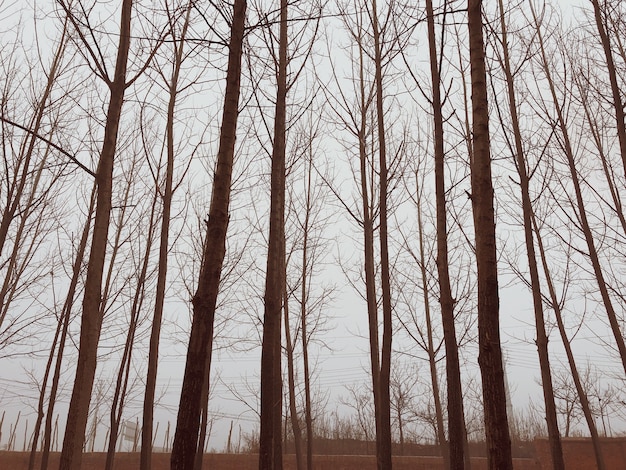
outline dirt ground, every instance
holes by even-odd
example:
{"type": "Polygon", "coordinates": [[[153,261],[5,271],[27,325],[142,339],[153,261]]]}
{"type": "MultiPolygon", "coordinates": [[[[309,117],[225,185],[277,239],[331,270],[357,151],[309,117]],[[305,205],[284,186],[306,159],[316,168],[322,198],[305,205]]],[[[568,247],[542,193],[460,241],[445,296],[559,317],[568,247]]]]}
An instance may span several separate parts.
{"type": "MultiPolygon", "coordinates": [[[[563,439],[564,456],[567,470],[595,470],[596,466],[592,447],[589,439],[563,439]]],[[[375,456],[341,455],[314,456],[314,470],[376,470],[375,456]]],[[[258,457],[254,454],[206,454],[204,460],[206,470],[258,470],[258,457]]],[[[534,444],[534,458],[514,459],[514,470],[548,470],[552,468],[548,443],[546,439],[535,439],[534,444]]],[[[603,439],[603,452],[608,470],[626,470],[626,438],[603,439]]],[[[394,470],[443,470],[443,463],[440,457],[398,457],[394,458],[394,470]]],[[[5,452],[0,452],[0,470],[27,470],[29,454],[22,452],[5,452]]],[[[137,470],[139,466],[139,453],[117,453],[115,461],[115,470],[137,470]]],[[[84,453],[82,464],[82,470],[103,470],[106,455],[102,453],[84,453]]],[[[154,454],[152,470],[169,470],[169,454],[154,454]]],[[[486,458],[472,458],[472,470],[487,470],[486,458]]],[[[284,470],[295,470],[295,455],[286,455],[284,459],[284,470]]],[[[59,453],[52,453],[49,470],[58,470],[59,453]]],[[[38,469],[39,458],[34,468],[38,469]]]]}
{"type": "MultiPolygon", "coordinates": [[[[375,456],[314,456],[314,470],[376,470],[375,456]]],[[[207,454],[204,461],[204,468],[208,470],[258,470],[258,456],[253,454],[207,454]]],[[[394,457],[394,470],[443,470],[443,463],[440,457],[394,457]]],[[[16,452],[0,452],[0,470],[27,470],[29,457],[28,453],[16,452]]],[[[118,453],[115,460],[115,470],[136,470],[139,466],[139,453],[118,453]]],[[[83,455],[82,470],[103,470],[105,461],[105,453],[87,453],[83,455]]],[[[169,470],[169,454],[154,454],[152,470],[169,470]]],[[[515,470],[542,470],[532,459],[516,459],[515,470]]],[[[284,462],[284,470],[295,470],[295,455],[286,455],[284,462]]],[[[486,459],[473,459],[472,470],[487,470],[486,459]]],[[[56,453],[51,456],[49,470],[58,470],[59,454],[56,453]]]]}

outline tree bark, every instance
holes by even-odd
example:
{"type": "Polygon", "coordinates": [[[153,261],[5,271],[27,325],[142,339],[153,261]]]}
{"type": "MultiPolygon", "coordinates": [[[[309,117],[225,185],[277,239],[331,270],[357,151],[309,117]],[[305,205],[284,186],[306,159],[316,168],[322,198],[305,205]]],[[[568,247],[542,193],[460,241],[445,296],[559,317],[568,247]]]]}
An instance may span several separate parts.
{"type": "Polygon", "coordinates": [[[518,116],[513,74],[510,63],[507,29],[504,14],[503,0],[499,0],[500,20],[502,39],[502,64],[506,79],[510,114],[515,146],[514,153],[520,181],[525,242],[530,274],[530,281],[535,319],[536,339],[541,375],[541,380],[545,409],[545,416],[552,460],[554,470],[565,470],[561,439],[559,431],[551,370],[549,361],[548,338],[546,331],[540,280],[535,251],[531,217],[532,209],[529,187],[529,178],[526,167],[526,160],[522,142],[521,129],[518,116]]]}
{"type": "Polygon", "coordinates": [[[240,89],[241,60],[247,0],[234,0],[225,95],[216,170],[214,174],[212,195],[208,219],[206,223],[206,237],[202,263],[197,290],[192,300],[193,308],[193,317],[177,420],[177,424],[171,456],[171,470],[190,470],[193,466],[197,448],[200,417],[202,387],[206,374],[206,359],[208,352],[212,347],[215,313],[223,263],[226,249],[225,245],[229,216],[229,208],[240,89]]]}
{"type": "Polygon", "coordinates": [[[84,295],[78,360],[73,390],[69,408],[59,470],[77,470],[81,469],[82,452],[97,359],[97,351],[102,323],[101,300],[101,287],[106,251],[111,209],[113,165],[116,151],[117,137],[126,84],[126,70],[130,44],[130,30],[133,0],[123,0],[121,10],[120,31],[114,78],[109,83],[110,96],[107,115],[103,143],[96,175],[97,188],[96,209],[84,295]]]}
{"type": "Polygon", "coordinates": [[[624,174],[626,177],[626,128],[624,108],[624,103],[622,100],[622,94],[618,82],[618,78],[611,48],[610,37],[607,33],[603,19],[600,5],[598,0],[591,0],[593,7],[596,24],[602,45],[606,60],[613,101],[613,105],[614,111],[621,158],[623,166],[624,174]]]}
{"type": "Polygon", "coordinates": [[[266,273],[265,298],[261,366],[261,411],[259,461],[259,470],[282,470],[282,380],[281,357],[281,315],[283,295],[285,255],[284,250],[285,235],[284,226],[285,198],[286,114],[287,78],[287,0],[281,0],[280,5],[279,45],[277,79],[277,92],[275,108],[271,174],[271,191],[269,241],[266,273]]]}
{"type": "Polygon", "coordinates": [[[434,132],[435,185],[437,244],[437,269],[440,294],[439,299],[441,310],[446,356],[446,368],[449,442],[447,448],[450,469],[465,469],[466,435],[460,370],[454,311],[454,300],[452,296],[449,269],[445,177],[445,165],[444,136],[439,64],[435,32],[434,12],[432,0],[426,0],[427,23],[432,91],[432,101],[434,132]]]}
{"type": "Polygon", "coordinates": [[[384,106],[382,72],[382,54],[376,0],[372,0],[372,9],[371,14],[374,44],[374,57],[376,92],[376,106],[379,156],[379,233],[380,255],[382,311],[383,334],[382,340],[378,399],[380,424],[377,434],[377,440],[379,444],[377,455],[378,470],[390,470],[392,465],[390,386],[390,377],[392,346],[392,309],[388,241],[388,209],[387,205],[388,191],[388,174],[386,148],[386,132],[384,116],[384,106]]]}
{"type": "Polygon", "coordinates": [[[477,263],[479,351],[479,362],[482,380],[484,415],[489,468],[493,470],[512,470],[511,442],[509,432],[506,405],[505,381],[503,369],[499,325],[499,305],[494,200],[491,172],[489,121],[482,21],[482,0],[468,0],[468,21],[472,100],[473,159],[471,166],[472,205],[474,222],[476,258],[477,263]]]}
{"type": "Polygon", "coordinates": [[[616,342],[623,369],[626,375],[626,345],[614,305],[608,290],[595,241],[588,219],[581,187],[573,149],[566,123],[549,67],[543,42],[543,37],[539,23],[531,3],[531,9],[537,30],[537,37],[539,41],[543,69],[553,102],[556,115],[556,125],[560,131],[563,139],[563,150],[565,154],[575,194],[576,206],[572,205],[573,209],[578,211],[579,223],[587,246],[589,259],[591,263],[612,332],[616,342]]]}
{"type": "MultiPolygon", "coordinates": [[[[174,67],[169,85],[169,98],[167,112],[166,135],[166,145],[167,159],[165,175],[165,185],[162,197],[163,208],[160,232],[159,255],[155,303],[150,335],[143,408],[140,459],[140,470],[151,470],[154,405],[158,363],[160,335],[165,295],[167,274],[169,241],[169,231],[171,216],[171,209],[173,194],[173,177],[175,156],[174,137],[174,121],[180,71],[183,60],[183,51],[193,2],[189,1],[181,34],[175,49],[174,67]]],[[[158,181],[154,182],[158,185],[158,181]]]]}

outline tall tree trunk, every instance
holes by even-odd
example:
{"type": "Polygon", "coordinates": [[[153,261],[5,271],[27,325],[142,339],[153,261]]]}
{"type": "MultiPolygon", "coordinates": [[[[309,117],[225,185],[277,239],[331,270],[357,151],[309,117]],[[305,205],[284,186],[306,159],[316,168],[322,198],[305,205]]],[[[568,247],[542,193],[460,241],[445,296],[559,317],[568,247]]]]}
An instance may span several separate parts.
{"type": "Polygon", "coordinates": [[[589,259],[592,265],[600,293],[617,347],[623,368],[626,375],[626,344],[615,309],[606,284],[603,271],[591,228],[588,219],[574,155],[574,151],[565,119],[548,63],[543,41],[543,37],[538,19],[531,3],[531,10],[536,26],[540,49],[543,70],[547,80],[556,115],[556,125],[560,131],[563,139],[563,148],[567,161],[575,194],[576,205],[572,208],[578,211],[579,224],[587,245],[589,259]]]}
{"type": "MultiPolygon", "coordinates": [[[[306,464],[307,470],[313,470],[313,443],[314,437],[313,432],[311,402],[310,373],[308,350],[308,345],[309,341],[308,334],[308,291],[309,235],[312,200],[312,195],[311,180],[313,168],[312,160],[313,156],[310,153],[307,163],[306,201],[305,218],[303,225],[302,267],[301,280],[301,294],[300,301],[301,309],[300,313],[301,321],[304,384],[305,394],[305,415],[306,437],[306,464]]],[[[312,153],[312,149],[308,150],[312,153]]]]}
{"type": "Polygon", "coordinates": [[[493,470],[512,470],[511,443],[507,417],[505,383],[502,359],[499,324],[499,302],[493,185],[492,185],[488,106],[482,22],[482,0],[468,0],[468,22],[471,75],[472,101],[473,160],[471,164],[472,205],[474,220],[476,258],[477,262],[478,296],[479,362],[482,380],[485,430],[488,456],[488,467],[493,470]]]}
{"type": "Polygon", "coordinates": [[[150,254],[152,250],[152,243],[155,226],[156,207],[158,196],[155,190],[150,212],[150,219],[147,234],[146,244],[140,271],[137,277],[137,283],[130,312],[130,318],[127,336],[122,357],[119,368],[110,413],[110,424],[109,439],[105,464],[105,470],[113,470],[114,461],[119,429],[121,423],[127,391],[135,339],[139,318],[145,295],[145,286],[150,260],[150,254]]]}
{"type": "Polygon", "coordinates": [[[225,245],[229,215],[229,209],[240,87],[242,43],[243,42],[247,0],[234,0],[223,115],[216,168],[213,180],[213,187],[208,219],[206,223],[206,236],[202,264],[196,293],[192,299],[193,309],[193,317],[177,420],[177,424],[171,456],[171,470],[190,470],[193,466],[198,440],[202,390],[202,385],[208,372],[205,370],[208,351],[212,348],[215,313],[222,268],[226,249],[225,245]]]}
{"type": "Polygon", "coordinates": [[[374,414],[376,434],[376,451],[379,455],[380,417],[379,395],[380,391],[380,364],[378,314],[378,302],[376,290],[375,258],[374,245],[374,211],[372,207],[373,201],[370,201],[370,193],[373,182],[369,185],[368,176],[368,163],[367,120],[371,99],[366,93],[365,88],[364,63],[364,52],[361,40],[362,29],[359,27],[357,40],[359,47],[359,90],[360,122],[358,131],[359,143],[359,163],[362,212],[364,262],[366,297],[368,324],[371,374],[374,405],[374,414]]]}
{"type": "Polygon", "coordinates": [[[210,393],[210,380],[212,356],[212,348],[209,348],[206,360],[206,374],[202,388],[201,401],[201,412],[199,433],[196,454],[194,464],[194,470],[202,470],[203,466],[203,462],[204,450],[206,441],[210,432],[209,420],[208,413],[210,393]]]}
{"type": "Polygon", "coordinates": [[[439,64],[440,58],[437,51],[434,14],[432,0],[426,0],[427,23],[432,90],[432,101],[434,132],[435,183],[437,243],[437,269],[440,294],[439,299],[441,310],[446,356],[446,367],[449,443],[447,447],[450,469],[465,469],[466,435],[460,370],[454,311],[454,300],[452,296],[449,269],[445,177],[445,165],[444,136],[439,64]]]}
{"type": "MultiPolygon", "coordinates": [[[[295,377],[294,345],[292,341],[290,329],[288,295],[285,282],[284,289],[283,311],[284,315],[286,352],[287,356],[288,388],[289,413],[292,428],[297,470],[304,470],[304,465],[302,451],[302,433],[300,425],[296,400],[295,377]]],[[[286,261],[284,278],[286,279],[286,271],[287,263],[286,261]]]]}
{"type": "Polygon", "coordinates": [[[59,470],[77,470],[81,468],[82,451],[97,360],[97,352],[102,322],[101,309],[101,287],[106,251],[111,207],[113,164],[116,151],[117,137],[126,84],[126,71],[130,42],[130,30],[133,0],[123,0],[121,8],[120,32],[114,79],[108,83],[110,95],[102,148],[96,174],[97,189],[95,218],[84,295],[78,361],[72,395],[70,403],[59,470]]]}
{"type": "MultiPolygon", "coordinates": [[[[428,275],[426,265],[426,257],[424,243],[424,234],[422,218],[421,200],[422,190],[418,180],[418,175],[416,171],[416,189],[417,197],[416,199],[419,246],[420,254],[419,263],[422,281],[422,287],[424,302],[424,315],[426,323],[427,346],[427,350],[435,411],[436,427],[437,437],[445,468],[450,468],[450,456],[445,431],[443,412],[441,401],[435,344],[434,344],[432,320],[430,305],[430,291],[428,283],[428,275]]],[[[448,410],[448,417],[451,411],[448,410]]]]}
{"type": "Polygon", "coordinates": [[[50,391],[44,427],[43,444],[40,469],[47,470],[52,440],[52,422],[54,409],[56,401],[61,372],[62,361],[68,332],[72,308],[74,304],[74,299],[89,238],[92,217],[95,205],[96,185],[94,184],[90,199],[90,204],[80,241],[79,242],[73,265],[72,275],[63,307],[60,317],[60,321],[62,325],[50,391]]]}
{"type": "Polygon", "coordinates": [[[500,20],[502,39],[502,64],[506,79],[510,113],[515,145],[514,153],[520,181],[525,242],[529,266],[530,280],[535,318],[536,339],[541,375],[541,382],[544,399],[545,411],[545,416],[552,460],[554,470],[564,470],[565,468],[560,435],[558,425],[556,408],[548,348],[548,337],[546,332],[540,280],[535,251],[531,217],[532,209],[529,188],[529,178],[526,167],[526,160],[522,143],[521,129],[518,116],[513,74],[510,63],[507,29],[504,14],[504,6],[503,1],[499,0],[500,20]]]}
{"type": "Polygon", "coordinates": [[[619,86],[617,73],[611,48],[610,37],[605,27],[605,23],[602,16],[602,11],[598,0],[591,0],[593,7],[596,24],[605,55],[607,66],[607,70],[611,87],[617,132],[621,157],[623,166],[624,174],[626,177],[626,128],[624,108],[625,104],[622,100],[622,91],[619,86]]]}
{"type": "MultiPolygon", "coordinates": [[[[167,112],[166,135],[166,145],[167,159],[165,175],[165,186],[162,199],[163,207],[160,234],[159,255],[155,303],[151,329],[143,406],[140,463],[140,470],[150,470],[151,466],[155,393],[158,368],[159,345],[165,295],[168,262],[169,232],[173,191],[173,178],[175,154],[174,133],[174,121],[180,71],[183,60],[183,51],[193,2],[189,0],[182,30],[175,51],[174,65],[169,85],[169,98],[167,112]]],[[[158,180],[154,183],[158,185],[158,180]]]]}
{"type": "Polygon", "coordinates": [[[374,44],[374,57],[376,92],[376,106],[379,156],[379,210],[380,216],[379,227],[380,256],[383,327],[378,399],[380,426],[378,431],[380,435],[377,460],[379,470],[388,470],[392,468],[392,464],[390,388],[390,378],[392,343],[392,311],[390,277],[388,241],[388,209],[387,205],[388,191],[388,176],[386,146],[382,73],[382,56],[376,0],[372,0],[372,9],[371,14],[374,44]]]}
{"type": "Polygon", "coordinates": [[[280,20],[277,80],[277,92],[275,108],[273,145],[271,171],[271,192],[269,238],[266,274],[265,301],[261,365],[261,411],[259,461],[259,470],[282,470],[282,381],[281,358],[281,315],[283,295],[285,255],[284,251],[285,171],[287,72],[287,0],[280,0],[280,20]]]}
{"type": "MultiPolygon", "coordinates": [[[[589,405],[589,401],[580,376],[575,360],[570,340],[568,337],[564,322],[559,300],[557,296],[548,263],[541,234],[533,211],[531,209],[531,220],[534,232],[536,236],[539,253],[546,280],[552,308],[554,311],[558,329],[566,354],[570,370],[579,399],[580,404],[590,432],[596,463],[598,470],[605,470],[606,467],[602,453],[600,440],[596,425],[589,405]]],[[[569,436],[570,420],[570,414],[567,414],[566,436],[569,436]]]]}

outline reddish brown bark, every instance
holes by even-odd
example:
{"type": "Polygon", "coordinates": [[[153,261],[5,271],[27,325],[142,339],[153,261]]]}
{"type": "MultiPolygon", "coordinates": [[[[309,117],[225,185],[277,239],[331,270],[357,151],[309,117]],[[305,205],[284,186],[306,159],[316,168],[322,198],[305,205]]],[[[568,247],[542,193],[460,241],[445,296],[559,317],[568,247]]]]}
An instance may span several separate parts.
{"type": "Polygon", "coordinates": [[[280,0],[280,15],[279,48],[277,68],[277,92],[275,108],[273,146],[272,153],[269,240],[266,275],[264,315],[261,366],[261,412],[259,458],[259,470],[281,470],[283,465],[282,454],[282,381],[281,358],[281,319],[284,279],[284,243],[285,239],[284,224],[285,201],[286,113],[287,81],[287,0],[280,0]]]}
{"type": "Polygon", "coordinates": [[[124,0],[121,7],[120,31],[115,70],[113,80],[108,82],[110,97],[107,112],[103,142],[96,174],[97,191],[95,216],[82,310],[79,353],[73,390],[68,413],[59,470],[79,470],[81,466],[82,451],[96,366],[98,345],[102,322],[101,299],[101,289],[106,252],[111,209],[113,168],[117,142],[117,137],[126,84],[126,70],[130,45],[130,30],[133,0],[124,0]]]}
{"type": "Polygon", "coordinates": [[[494,200],[491,171],[491,163],[487,90],[482,23],[482,0],[468,0],[468,20],[472,99],[472,132],[473,160],[471,164],[472,207],[473,211],[477,268],[478,294],[479,362],[481,372],[483,395],[484,417],[488,458],[488,467],[492,470],[512,470],[511,442],[509,432],[506,405],[505,383],[502,359],[499,325],[499,305],[494,200]]]}
{"type": "Polygon", "coordinates": [[[215,313],[223,263],[226,249],[225,245],[228,225],[231,186],[240,90],[241,58],[247,4],[245,0],[234,0],[225,95],[216,170],[214,174],[212,195],[208,218],[206,222],[206,237],[202,263],[197,290],[192,300],[193,308],[193,317],[177,420],[177,426],[171,456],[171,470],[188,470],[193,468],[197,448],[202,396],[202,388],[207,372],[206,367],[208,354],[212,348],[215,313]]]}

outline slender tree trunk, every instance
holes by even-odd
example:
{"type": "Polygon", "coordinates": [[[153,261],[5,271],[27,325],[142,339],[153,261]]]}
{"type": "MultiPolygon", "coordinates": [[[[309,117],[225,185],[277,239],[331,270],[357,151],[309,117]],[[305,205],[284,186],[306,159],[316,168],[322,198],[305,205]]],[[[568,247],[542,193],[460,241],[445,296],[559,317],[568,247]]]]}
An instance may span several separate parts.
{"type": "Polygon", "coordinates": [[[171,460],[171,470],[188,470],[192,468],[197,448],[201,404],[202,386],[207,372],[205,368],[208,351],[212,346],[215,312],[223,262],[226,249],[225,245],[229,215],[229,207],[239,99],[241,68],[241,57],[247,4],[245,0],[234,0],[224,106],[216,169],[214,175],[210,210],[206,226],[207,232],[201,269],[196,293],[192,301],[194,311],[188,349],[171,460]]]}
{"type": "Polygon", "coordinates": [[[531,3],[531,9],[536,26],[542,61],[543,70],[547,80],[553,102],[557,120],[556,124],[560,130],[563,140],[563,148],[567,161],[575,194],[576,204],[573,208],[578,211],[579,223],[587,245],[589,258],[592,265],[601,296],[620,357],[624,372],[626,373],[626,344],[615,309],[608,290],[591,228],[588,219],[575,160],[573,148],[563,113],[548,64],[541,29],[531,3]]]}
{"type": "Polygon", "coordinates": [[[439,57],[436,43],[434,13],[432,0],[426,0],[427,21],[432,90],[432,100],[434,135],[435,182],[437,241],[437,266],[440,295],[439,296],[446,354],[446,367],[449,443],[447,447],[449,469],[464,469],[466,460],[464,454],[466,447],[466,438],[461,379],[456,332],[454,310],[454,300],[452,296],[449,271],[445,177],[445,160],[442,104],[440,86],[439,57]]]}
{"type": "Polygon", "coordinates": [[[306,437],[306,464],[307,470],[313,470],[313,441],[314,439],[312,421],[310,380],[310,373],[308,351],[308,309],[307,305],[308,299],[308,264],[309,234],[312,199],[311,177],[313,169],[312,160],[312,155],[309,155],[307,173],[305,218],[303,226],[302,269],[301,277],[302,277],[300,305],[301,326],[303,361],[304,384],[305,394],[305,415],[306,437]]]}
{"type": "MultiPolygon", "coordinates": [[[[42,470],[47,470],[52,439],[52,423],[53,415],[61,373],[62,360],[70,322],[71,312],[84,258],[89,236],[91,224],[91,218],[93,214],[95,203],[96,186],[94,184],[90,200],[90,204],[83,230],[73,265],[72,276],[60,318],[62,325],[52,380],[49,397],[44,427],[43,444],[40,468],[42,470]]],[[[51,360],[53,356],[53,352],[51,352],[51,360]]]]}
{"type": "MultiPolygon", "coordinates": [[[[4,311],[0,316],[0,325],[4,318],[5,312],[8,311],[10,301],[4,304],[7,282],[11,278],[15,278],[11,283],[15,286],[19,277],[14,271],[14,262],[17,258],[17,249],[20,245],[19,241],[21,238],[26,226],[26,222],[30,215],[32,206],[36,191],[46,159],[44,158],[41,163],[34,178],[33,187],[21,215],[20,224],[15,235],[14,251],[9,261],[4,285],[0,294],[0,305],[3,305],[4,311]]],[[[29,457],[29,470],[34,469],[36,451],[38,447],[41,428],[44,416],[44,405],[48,381],[58,340],[61,333],[63,322],[63,317],[61,316],[58,321],[45,370],[41,385],[37,410],[37,414],[33,433],[30,456],[29,457]]],[[[14,296],[10,294],[9,299],[14,296]]]]}
{"type": "Polygon", "coordinates": [[[259,470],[282,470],[282,381],[281,358],[281,315],[284,279],[284,255],[285,169],[287,72],[287,0],[280,0],[280,23],[277,80],[277,94],[275,107],[274,132],[271,172],[271,192],[269,241],[266,274],[265,301],[261,366],[261,413],[259,459],[259,470]]]}
{"type": "Polygon", "coordinates": [[[616,69],[611,48],[610,37],[607,33],[603,19],[600,5],[598,0],[591,0],[594,11],[594,17],[605,55],[607,66],[607,70],[611,87],[618,139],[621,157],[625,176],[626,176],[626,128],[624,108],[624,103],[622,100],[622,90],[620,90],[616,69]]]}
{"type": "Polygon", "coordinates": [[[582,73],[574,73],[573,77],[576,83],[580,96],[581,103],[583,107],[586,120],[598,153],[600,159],[607,184],[614,206],[612,208],[620,223],[623,233],[626,234],[626,220],[619,190],[619,184],[615,179],[609,159],[605,149],[605,145],[603,141],[604,124],[598,122],[589,104],[589,100],[588,95],[590,90],[582,73]]]}
{"type": "MultiPolygon", "coordinates": [[[[11,176],[7,168],[6,180],[12,176],[11,181],[7,181],[6,196],[7,200],[0,221],[0,254],[3,253],[10,227],[15,218],[19,218],[19,225],[11,238],[13,247],[6,266],[4,281],[0,290],[0,326],[1,328],[12,303],[22,269],[20,269],[19,254],[23,246],[26,223],[31,216],[42,172],[47,166],[47,160],[50,150],[50,145],[46,148],[39,164],[36,169],[31,167],[34,165],[33,159],[38,153],[36,146],[42,126],[43,120],[50,105],[49,101],[58,75],[68,38],[67,30],[68,22],[66,17],[63,26],[63,30],[51,64],[47,76],[46,86],[35,106],[24,141],[20,145],[17,157],[18,161],[11,176]],[[29,192],[25,194],[27,183],[31,185],[29,192]]],[[[35,238],[38,230],[25,231],[35,238]]],[[[34,440],[36,445],[38,438],[36,433],[34,440]]],[[[42,415],[36,427],[40,426],[42,415]]],[[[55,132],[53,126],[49,133],[55,132]]]]}
{"type": "Polygon", "coordinates": [[[105,470],[113,470],[115,453],[119,429],[122,417],[127,390],[134,345],[139,316],[145,296],[145,285],[152,248],[156,212],[157,196],[156,191],[152,202],[145,250],[140,271],[137,278],[137,284],[131,307],[129,326],[125,345],[117,377],[112,404],[110,411],[110,424],[109,439],[105,465],[105,470]]]}
{"type": "MultiPolygon", "coordinates": [[[[421,204],[421,187],[418,181],[418,176],[416,172],[417,202],[416,200],[418,229],[419,233],[420,265],[424,303],[424,315],[426,323],[427,335],[427,349],[435,412],[437,437],[445,468],[450,468],[450,456],[445,431],[443,412],[441,401],[435,347],[433,336],[432,320],[430,306],[430,291],[427,279],[426,258],[425,254],[422,217],[421,204]]],[[[448,415],[450,414],[450,410],[448,410],[448,415]]]]}
{"type": "Polygon", "coordinates": [[[102,149],[96,174],[97,189],[95,218],[84,294],[79,353],[75,381],[69,408],[59,470],[77,470],[81,468],[82,451],[97,360],[97,352],[102,322],[101,309],[101,286],[106,252],[111,206],[113,164],[116,151],[117,137],[126,83],[126,69],[130,44],[130,30],[133,0],[122,0],[120,31],[114,79],[109,84],[110,96],[102,149]]]}
{"type": "MultiPolygon", "coordinates": [[[[43,119],[49,111],[49,100],[54,87],[63,55],[65,51],[66,42],[68,37],[67,33],[68,21],[66,17],[63,24],[63,29],[59,43],[47,75],[46,87],[35,107],[34,113],[28,124],[28,133],[19,148],[19,163],[13,171],[13,177],[6,190],[6,204],[0,218],[0,254],[3,253],[10,226],[19,210],[23,210],[23,203],[22,198],[26,184],[32,179],[31,161],[36,153],[36,146],[43,119]]],[[[7,172],[7,180],[9,176],[7,172]]]]}
{"type": "MultiPolygon", "coordinates": [[[[566,331],[560,306],[553,283],[542,239],[534,213],[531,210],[531,219],[536,239],[550,297],[552,307],[554,311],[560,336],[565,349],[566,354],[571,373],[587,425],[590,432],[596,463],[598,470],[605,470],[606,467],[602,453],[600,439],[590,407],[588,397],[581,380],[575,360],[571,344],[566,331]]],[[[569,436],[570,420],[570,416],[568,413],[566,427],[566,436],[569,436]]]]}
{"type": "Polygon", "coordinates": [[[388,191],[388,177],[384,112],[382,72],[382,57],[376,0],[372,0],[372,9],[371,14],[374,44],[374,56],[376,91],[376,104],[379,158],[379,210],[380,214],[379,227],[381,287],[383,322],[383,329],[379,385],[380,446],[377,454],[378,470],[391,470],[392,462],[390,394],[390,378],[392,343],[392,309],[388,241],[388,209],[387,205],[388,191]]]}
{"type": "MultiPolygon", "coordinates": [[[[295,376],[294,345],[291,338],[289,315],[288,295],[285,282],[284,291],[283,310],[284,314],[285,334],[285,338],[287,359],[288,385],[289,412],[293,436],[296,459],[296,466],[297,470],[304,470],[304,465],[302,451],[302,433],[299,420],[296,401],[295,376]]],[[[285,280],[286,278],[286,262],[285,267],[285,280]]]]}
{"type": "Polygon", "coordinates": [[[529,267],[536,331],[536,344],[538,352],[545,409],[545,416],[552,460],[554,470],[565,470],[561,440],[558,425],[556,408],[548,348],[548,337],[546,332],[540,280],[535,251],[531,217],[532,209],[529,188],[529,178],[526,168],[526,160],[522,143],[522,137],[517,110],[517,105],[514,84],[514,77],[511,69],[508,46],[508,40],[503,1],[499,0],[500,20],[502,35],[502,64],[506,79],[512,128],[513,129],[515,146],[514,152],[520,181],[525,241],[529,267]]]}
{"type": "Polygon", "coordinates": [[[364,61],[364,52],[361,40],[362,31],[359,27],[357,40],[359,47],[359,86],[360,122],[358,131],[359,143],[359,154],[360,188],[363,218],[362,222],[363,228],[363,236],[364,264],[369,339],[370,359],[376,435],[376,453],[379,454],[380,440],[380,408],[379,404],[380,384],[380,369],[378,315],[378,304],[376,290],[375,257],[374,252],[374,230],[373,209],[370,202],[370,185],[368,181],[368,167],[367,154],[368,150],[367,133],[367,117],[370,103],[370,99],[365,90],[364,61]]]}
{"type": "Polygon", "coordinates": [[[202,387],[200,431],[199,432],[198,441],[194,465],[194,470],[202,470],[203,464],[204,449],[208,434],[207,430],[209,426],[209,421],[208,412],[210,392],[210,379],[212,356],[212,348],[209,348],[206,360],[206,376],[202,387]]]}
{"type": "Polygon", "coordinates": [[[499,324],[499,303],[494,204],[494,198],[491,173],[489,122],[483,35],[482,28],[482,0],[468,0],[468,24],[472,93],[473,141],[473,159],[471,166],[472,208],[473,208],[478,282],[479,364],[481,370],[487,451],[488,455],[488,467],[492,470],[512,470],[511,443],[507,417],[505,383],[502,359],[499,324]]]}
{"type": "Polygon", "coordinates": [[[189,1],[181,34],[175,52],[174,68],[169,86],[169,99],[167,112],[166,137],[167,162],[165,176],[165,187],[163,193],[163,207],[160,234],[159,256],[155,304],[151,329],[143,408],[140,465],[140,470],[151,470],[154,404],[158,367],[159,345],[166,286],[169,240],[169,231],[171,216],[171,209],[173,194],[173,178],[175,154],[174,137],[174,118],[180,71],[183,59],[183,50],[191,12],[192,2],[189,1]]]}

